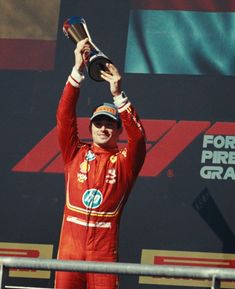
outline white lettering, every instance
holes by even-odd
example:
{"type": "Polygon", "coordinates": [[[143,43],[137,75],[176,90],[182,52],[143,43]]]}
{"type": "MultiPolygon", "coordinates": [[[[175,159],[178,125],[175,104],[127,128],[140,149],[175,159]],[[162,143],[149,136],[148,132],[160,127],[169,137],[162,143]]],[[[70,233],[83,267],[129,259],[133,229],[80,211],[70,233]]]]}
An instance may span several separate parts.
{"type": "Polygon", "coordinates": [[[201,168],[200,173],[201,177],[207,179],[222,179],[221,174],[222,176],[223,171],[223,167],[206,166],[205,166],[201,168]]]}
{"type": "Polygon", "coordinates": [[[226,151],[214,151],[213,156],[213,162],[211,163],[215,164],[219,164],[224,163],[222,164],[226,164],[228,163],[227,159],[228,160],[229,153],[226,151]]]}
{"type": "Polygon", "coordinates": [[[228,167],[224,175],[223,179],[226,180],[230,178],[233,180],[235,180],[235,172],[233,167],[228,167]]]}
{"type": "Polygon", "coordinates": [[[235,136],[231,136],[213,135],[204,135],[203,142],[203,148],[207,148],[209,144],[210,145],[213,145],[214,148],[221,149],[221,148],[228,149],[235,149],[235,136]]]}
{"type": "Polygon", "coordinates": [[[208,144],[213,144],[213,142],[214,136],[212,135],[204,135],[203,142],[203,148],[207,148],[208,144]]]}
{"type": "Polygon", "coordinates": [[[201,163],[205,163],[207,159],[208,160],[209,160],[213,158],[213,152],[212,151],[204,150],[203,149],[201,159],[201,163]]]}
{"type": "Polygon", "coordinates": [[[223,167],[217,166],[205,166],[201,168],[200,172],[200,176],[205,179],[210,179],[225,180],[232,179],[230,180],[235,180],[235,171],[233,167],[229,167],[225,170],[224,171],[223,167]]]}
{"type": "Polygon", "coordinates": [[[226,143],[225,148],[227,149],[228,148],[235,149],[235,136],[226,136],[226,143]]]}
{"type": "Polygon", "coordinates": [[[211,160],[211,163],[214,164],[231,164],[231,165],[235,164],[235,152],[233,151],[213,151],[203,150],[202,153],[201,159],[201,163],[206,163],[206,161],[211,160]]]}
{"type": "Polygon", "coordinates": [[[235,164],[235,152],[230,152],[229,155],[228,164],[235,164]]]}
{"type": "Polygon", "coordinates": [[[218,149],[223,148],[225,145],[225,137],[223,136],[217,135],[219,136],[215,136],[214,139],[214,147],[218,149]]]}

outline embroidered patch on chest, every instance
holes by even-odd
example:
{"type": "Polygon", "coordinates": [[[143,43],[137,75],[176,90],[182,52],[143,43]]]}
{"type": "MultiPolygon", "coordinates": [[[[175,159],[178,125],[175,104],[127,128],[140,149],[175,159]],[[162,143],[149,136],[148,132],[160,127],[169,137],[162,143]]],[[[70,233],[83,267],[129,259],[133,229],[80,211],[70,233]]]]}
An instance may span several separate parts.
{"type": "Polygon", "coordinates": [[[87,175],[82,173],[78,173],[77,176],[77,181],[81,183],[84,183],[87,179],[87,175]]]}
{"type": "Polygon", "coordinates": [[[116,155],[112,155],[111,157],[110,155],[110,159],[111,163],[115,163],[117,160],[117,156],[116,155]]]}
{"type": "Polygon", "coordinates": [[[80,165],[80,172],[86,174],[90,169],[90,165],[86,159],[85,161],[83,161],[80,165]]]}
{"type": "Polygon", "coordinates": [[[86,190],[84,194],[83,193],[82,201],[85,207],[92,209],[98,208],[102,202],[103,198],[103,196],[101,192],[99,190],[95,189],[88,189],[90,190],[86,190]]]}
{"type": "Polygon", "coordinates": [[[87,161],[91,161],[95,159],[95,154],[91,151],[89,150],[86,155],[85,158],[87,161]]]}
{"type": "Polygon", "coordinates": [[[117,175],[116,174],[116,170],[114,169],[109,169],[107,174],[105,178],[106,179],[106,183],[112,184],[116,183],[116,179],[117,175]]]}

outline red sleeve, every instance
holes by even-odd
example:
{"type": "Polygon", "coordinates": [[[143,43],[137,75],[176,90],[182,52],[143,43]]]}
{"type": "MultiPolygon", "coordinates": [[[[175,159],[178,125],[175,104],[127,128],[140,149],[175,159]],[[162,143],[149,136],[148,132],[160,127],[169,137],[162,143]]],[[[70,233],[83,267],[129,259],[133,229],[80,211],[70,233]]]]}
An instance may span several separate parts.
{"type": "Polygon", "coordinates": [[[57,112],[57,125],[58,139],[62,154],[63,159],[65,164],[66,164],[72,160],[79,148],[80,141],[78,136],[77,129],[76,106],[80,90],[76,87],[74,87],[68,82],[65,87],[62,94],[58,107],[57,112]]]}
{"type": "Polygon", "coordinates": [[[127,171],[128,174],[131,173],[131,177],[136,178],[138,175],[141,169],[145,159],[146,151],[146,147],[145,134],[144,129],[138,116],[137,113],[132,105],[129,106],[129,107],[120,113],[120,114],[124,127],[126,130],[128,138],[127,153],[126,163],[127,171]]]}

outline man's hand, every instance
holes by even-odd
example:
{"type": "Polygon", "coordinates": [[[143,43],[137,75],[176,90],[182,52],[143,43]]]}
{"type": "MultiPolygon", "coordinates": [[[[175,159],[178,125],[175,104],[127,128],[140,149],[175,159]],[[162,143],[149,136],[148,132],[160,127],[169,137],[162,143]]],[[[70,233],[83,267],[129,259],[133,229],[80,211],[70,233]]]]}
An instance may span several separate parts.
{"type": "Polygon", "coordinates": [[[76,49],[74,50],[75,58],[75,66],[77,70],[82,71],[83,71],[85,65],[89,60],[90,56],[91,46],[90,46],[88,38],[85,38],[77,43],[76,49]]]}
{"type": "Polygon", "coordinates": [[[107,70],[105,71],[101,70],[101,77],[108,82],[109,82],[110,86],[110,90],[112,95],[115,96],[117,96],[121,94],[121,75],[120,75],[118,70],[113,64],[109,63],[106,64],[107,70]]]}

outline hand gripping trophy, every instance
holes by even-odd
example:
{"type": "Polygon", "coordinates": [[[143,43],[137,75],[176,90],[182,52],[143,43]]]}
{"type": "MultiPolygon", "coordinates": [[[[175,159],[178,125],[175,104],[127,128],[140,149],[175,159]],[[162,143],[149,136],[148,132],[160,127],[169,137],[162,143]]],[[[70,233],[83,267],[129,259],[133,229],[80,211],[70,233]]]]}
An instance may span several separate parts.
{"type": "Polygon", "coordinates": [[[72,16],[72,17],[68,19],[64,22],[63,29],[65,36],[72,40],[75,44],[81,40],[87,38],[89,39],[89,42],[91,46],[90,58],[88,63],[87,66],[88,74],[93,80],[98,81],[103,81],[103,80],[100,76],[100,70],[105,70],[106,64],[107,63],[112,63],[110,59],[98,49],[98,47],[93,43],[90,35],[85,21],[82,17],[72,16]]]}

